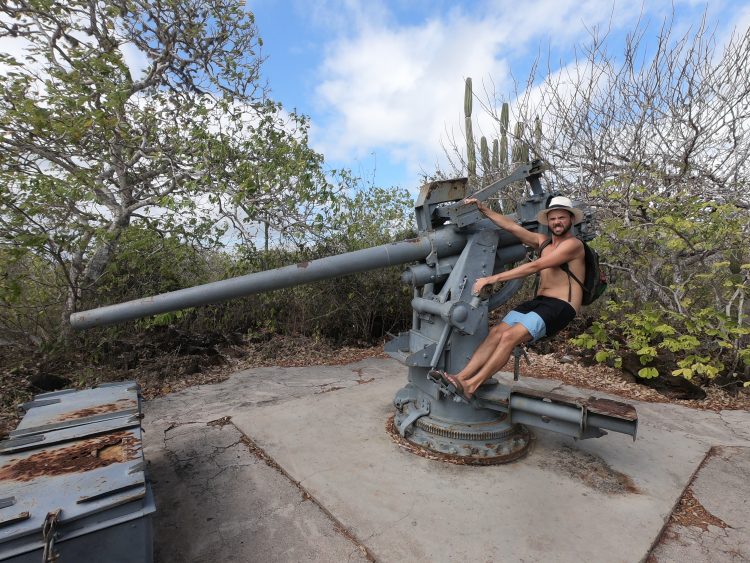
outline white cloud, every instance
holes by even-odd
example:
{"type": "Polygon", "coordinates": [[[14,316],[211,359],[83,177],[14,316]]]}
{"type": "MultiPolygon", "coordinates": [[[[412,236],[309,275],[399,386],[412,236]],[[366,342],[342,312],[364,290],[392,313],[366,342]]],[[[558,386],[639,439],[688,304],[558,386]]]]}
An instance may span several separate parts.
{"type": "Polygon", "coordinates": [[[728,24],[724,28],[719,30],[719,45],[726,45],[732,42],[738,43],[746,34],[750,33],[750,4],[741,7],[734,13],[728,24]]]}
{"type": "Polygon", "coordinates": [[[124,61],[130,71],[132,79],[136,81],[142,78],[149,67],[149,60],[145,53],[139,50],[134,44],[127,42],[123,42],[119,46],[124,61]]]}
{"type": "MultiPolygon", "coordinates": [[[[639,6],[626,2],[613,6],[597,1],[545,0],[523,4],[502,0],[484,4],[472,13],[458,7],[414,24],[397,24],[384,10],[382,3],[345,2],[341,7],[320,73],[320,85],[317,90],[318,106],[324,122],[316,124],[313,137],[321,151],[329,158],[351,162],[375,151],[385,152],[390,159],[404,163],[415,180],[419,171],[445,161],[441,144],[447,139],[446,130],[460,131],[463,121],[463,82],[466,77],[473,77],[475,94],[482,96],[482,83],[491,83],[498,92],[512,92],[511,64],[514,60],[534,58],[540,46],[569,46],[587,37],[593,27],[606,27],[610,21],[630,23],[638,17],[639,6]],[[348,27],[340,22],[347,14],[350,18],[348,27]]],[[[482,116],[474,125],[475,133],[495,130],[488,118],[482,116]]],[[[475,101],[474,116],[482,113],[475,101]]],[[[323,5],[327,13],[331,13],[331,3],[323,5]]]]}
{"type": "Polygon", "coordinates": [[[368,25],[374,25],[381,26],[393,23],[390,13],[383,0],[362,1],[358,0],[318,0],[312,3],[305,0],[297,0],[297,9],[308,17],[313,24],[326,29],[335,36],[344,36],[357,31],[368,25]]]}
{"type": "Polygon", "coordinates": [[[352,39],[342,39],[333,46],[323,66],[324,79],[317,91],[321,102],[330,113],[331,120],[318,138],[326,155],[341,159],[349,155],[360,156],[380,147],[387,147],[391,157],[407,161],[411,170],[434,160],[432,154],[440,151],[440,140],[446,123],[455,121],[462,116],[464,77],[474,75],[508,76],[506,62],[492,55],[497,43],[490,25],[463,20],[448,27],[445,21],[434,19],[419,27],[385,28],[368,28],[352,39]]]}
{"type": "MultiPolygon", "coordinates": [[[[0,37],[0,53],[11,56],[23,63],[27,71],[32,70],[41,74],[45,64],[39,60],[40,55],[33,55],[34,63],[31,62],[31,54],[32,44],[27,38],[6,36],[0,37]]],[[[125,62],[129,68],[134,80],[139,79],[148,67],[149,62],[145,54],[131,43],[123,41],[119,46],[125,62]]],[[[80,17],[74,17],[72,27],[68,32],[84,44],[92,44],[95,40],[86,32],[81,30],[86,27],[87,20],[80,17]]],[[[4,74],[9,70],[10,66],[0,64],[0,74],[4,74]]],[[[12,23],[6,15],[0,13],[0,20],[12,23]]],[[[67,68],[67,63],[58,56],[58,62],[67,68]]]]}
{"type": "MultiPolygon", "coordinates": [[[[29,49],[32,43],[21,37],[13,37],[8,35],[0,37],[0,53],[7,56],[11,57],[28,68],[32,68],[36,71],[40,68],[39,64],[31,62],[27,57],[29,54],[29,49]]],[[[9,71],[13,69],[13,66],[0,63],[0,75],[6,75],[9,71]]],[[[5,14],[0,14],[0,19],[5,23],[11,24],[13,23],[5,14]]]]}

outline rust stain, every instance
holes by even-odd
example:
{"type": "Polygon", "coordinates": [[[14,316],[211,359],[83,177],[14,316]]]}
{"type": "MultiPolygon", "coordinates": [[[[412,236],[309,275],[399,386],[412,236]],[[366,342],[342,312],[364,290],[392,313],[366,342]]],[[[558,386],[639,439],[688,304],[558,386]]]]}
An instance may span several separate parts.
{"type": "Polygon", "coordinates": [[[296,264],[297,268],[304,269],[308,267],[310,263],[309,261],[304,261],[296,264]]]}
{"type": "Polygon", "coordinates": [[[469,453],[478,454],[479,450],[467,444],[462,448],[469,451],[467,455],[452,455],[424,448],[401,437],[395,425],[395,415],[390,415],[386,421],[385,430],[393,442],[406,451],[426,459],[465,466],[484,466],[505,464],[522,458],[534,448],[535,437],[532,433],[528,433],[528,441],[525,447],[509,454],[483,457],[470,457],[469,453]]]}
{"type": "Polygon", "coordinates": [[[417,238],[413,238],[405,239],[402,241],[390,243],[392,245],[397,245],[403,242],[404,243],[420,244],[423,240],[422,237],[415,237],[417,238]]]}
{"type": "Polygon", "coordinates": [[[513,394],[522,394],[522,395],[534,398],[545,399],[555,402],[568,404],[574,406],[578,404],[578,400],[572,397],[553,392],[548,392],[519,387],[513,387],[511,390],[513,394]]]}
{"type": "Polygon", "coordinates": [[[512,390],[514,394],[520,394],[530,397],[565,404],[576,407],[584,407],[591,412],[630,421],[634,421],[638,419],[636,410],[632,405],[604,398],[589,397],[588,399],[583,399],[560,394],[552,392],[547,392],[518,387],[514,387],[512,390]]]}
{"type": "Polygon", "coordinates": [[[64,421],[80,419],[112,412],[116,412],[137,407],[137,401],[134,399],[120,399],[120,400],[107,404],[99,405],[65,413],[57,417],[55,420],[60,422],[64,421]]]}
{"type": "Polygon", "coordinates": [[[80,473],[108,466],[114,463],[120,463],[136,459],[139,455],[140,447],[139,441],[133,434],[123,431],[80,441],[66,447],[37,453],[23,459],[12,459],[0,468],[0,482],[12,480],[26,482],[45,476],[53,476],[71,473],[80,473]]]}
{"type": "Polygon", "coordinates": [[[583,403],[589,411],[594,413],[607,415],[617,418],[633,421],[637,420],[637,411],[632,405],[608,399],[591,397],[583,403]]]}
{"type": "Polygon", "coordinates": [[[433,194],[444,186],[448,189],[449,192],[460,192],[464,194],[467,181],[467,178],[454,178],[456,179],[434,181],[428,184],[424,184],[420,190],[420,195],[424,194],[424,200],[430,200],[433,194]]]}

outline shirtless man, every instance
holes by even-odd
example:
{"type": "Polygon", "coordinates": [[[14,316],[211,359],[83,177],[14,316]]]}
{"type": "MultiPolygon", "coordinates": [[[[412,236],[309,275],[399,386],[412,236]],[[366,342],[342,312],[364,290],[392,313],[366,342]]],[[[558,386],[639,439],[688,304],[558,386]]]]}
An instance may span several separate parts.
{"type": "MultiPolygon", "coordinates": [[[[540,281],[537,295],[534,299],[522,303],[506,315],[500,324],[491,328],[487,337],[477,349],[464,369],[456,375],[439,374],[456,388],[458,393],[468,399],[473,395],[478,387],[505,365],[516,345],[554,335],[574,319],[582,304],[583,288],[559,267],[567,262],[571,272],[581,281],[585,276],[585,252],[582,242],[573,235],[572,227],[583,220],[582,210],[573,207],[570,199],[566,197],[553,197],[546,208],[536,216],[540,224],[547,225],[552,235],[550,244],[545,247],[538,259],[492,276],[477,279],[473,287],[473,293],[478,294],[484,286],[540,273],[540,281]]],[[[510,219],[493,211],[474,198],[468,198],[465,203],[475,202],[479,210],[494,223],[515,236],[524,244],[538,250],[549,237],[525,229],[510,219]]]]}

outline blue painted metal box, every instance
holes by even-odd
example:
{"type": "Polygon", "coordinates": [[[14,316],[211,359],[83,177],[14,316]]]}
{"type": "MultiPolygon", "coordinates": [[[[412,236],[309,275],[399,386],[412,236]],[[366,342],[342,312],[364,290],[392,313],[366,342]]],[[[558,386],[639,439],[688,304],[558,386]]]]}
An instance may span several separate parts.
{"type": "Polygon", "coordinates": [[[67,390],[36,395],[34,400],[21,406],[26,413],[19,425],[0,445],[0,561],[23,562],[55,561],[95,562],[151,562],[153,550],[151,518],[155,508],[150,486],[146,478],[140,427],[141,410],[137,383],[121,382],[81,391],[67,390]]]}

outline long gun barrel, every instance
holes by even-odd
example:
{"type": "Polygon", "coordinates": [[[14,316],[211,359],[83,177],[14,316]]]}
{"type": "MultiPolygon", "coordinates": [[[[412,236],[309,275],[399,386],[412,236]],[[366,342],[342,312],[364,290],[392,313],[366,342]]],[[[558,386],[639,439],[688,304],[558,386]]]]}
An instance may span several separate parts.
{"type": "Polygon", "coordinates": [[[466,243],[466,235],[449,228],[426,234],[414,239],[388,244],[275,269],[215,282],[73,314],[70,319],[73,329],[83,329],[114,324],[146,316],[212,303],[316,281],[425,259],[431,254],[448,256],[460,253],[466,243]]]}

